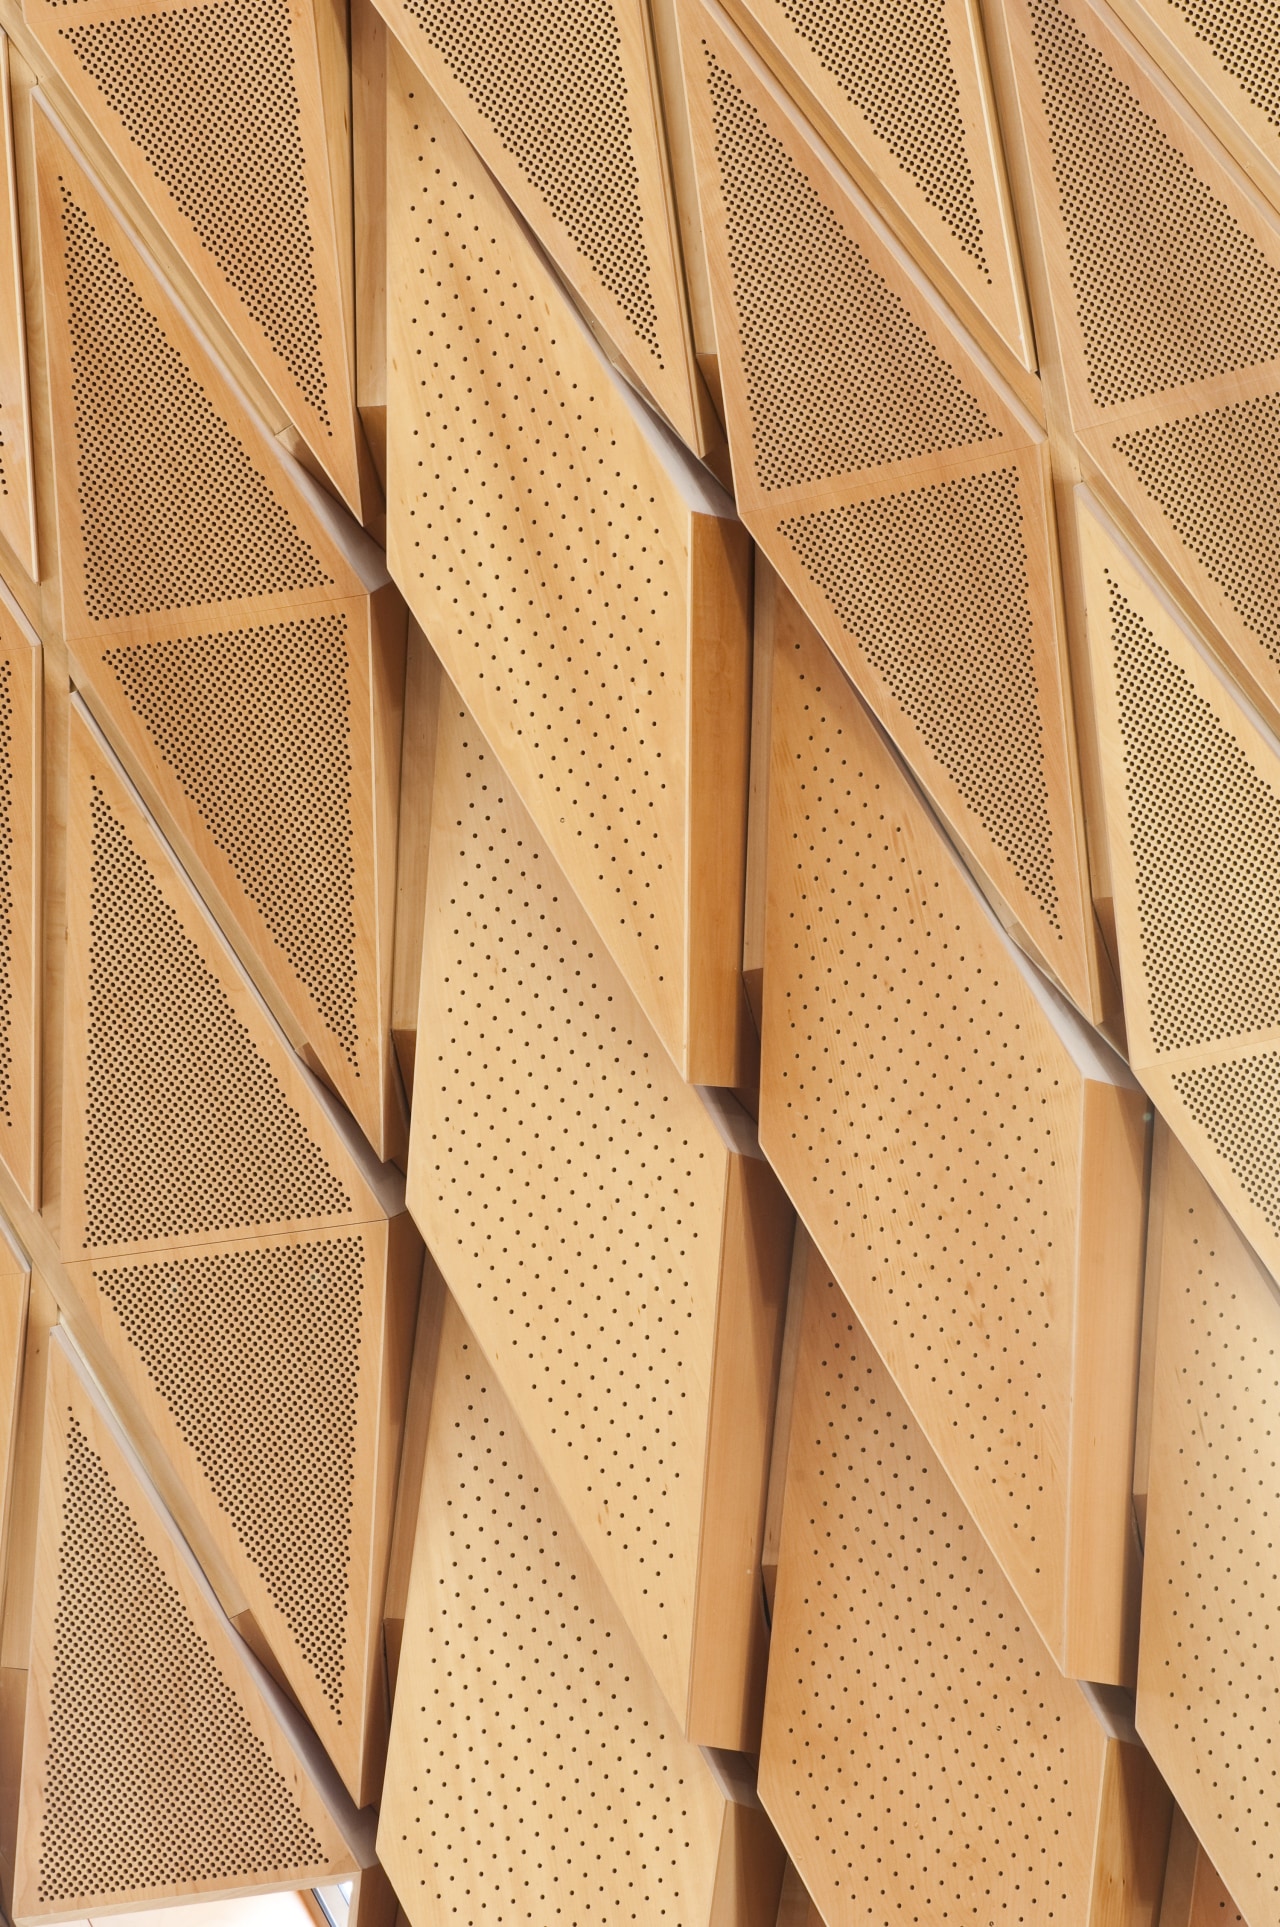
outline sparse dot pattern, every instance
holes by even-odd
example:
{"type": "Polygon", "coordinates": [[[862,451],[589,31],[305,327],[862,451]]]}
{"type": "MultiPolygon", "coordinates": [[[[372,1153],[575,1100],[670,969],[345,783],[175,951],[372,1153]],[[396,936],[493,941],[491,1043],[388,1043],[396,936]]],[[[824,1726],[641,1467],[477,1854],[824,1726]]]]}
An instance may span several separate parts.
{"type": "Polygon", "coordinates": [[[1280,1114],[1280,1051],[1261,1051],[1221,1063],[1170,1071],[1172,1084],[1194,1120],[1205,1130],[1213,1145],[1271,1228],[1280,1234],[1280,1162],[1276,1142],[1276,1119],[1280,1114]]]}
{"type": "Polygon", "coordinates": [[[181,923],[96,782],[90,798],[91,827],[87,1109],[85,1124],[85,1247],[160,1237],[177,1238],[347,1212],[352,1202],[181,923]]]}
{"type": "Polygon", "coordinates": [[[1252,367],[1280,356],[1280,272],[1156,122],[1059,0],[1029,0],[1039,74],[1091,395],[1098,406],[1110,407],[1237,369],[1252,367]]]}
{"type": "Polygon", "coordinates": [[[216,634],[178,637],[105,651],[103,658],[265,923],[348,1060],[359,1071],[352,780],[352,713],[345,614],[338,613],[216,634]]]}
{"type": "Polygon", "coordinates": [[[306,166],[287,0],[235,0],[235,4],[212,4],[79,24],[60,31],[251,315],[321,421],[329,428],[328,385],[319,317],[306,166]]]}
{"type": "Polygon", "coordinates": [[[12,663],[0,657],[0,1119],[10,1126],[14,1124],[13,1055],[14,989],[14,797],[13,762],[15,718],[12,663]]]}
{"type": "Polygon", "coordinates": [[[1182,13],[1200,41],[1208,47],[1274,127],[1280,128],[1280,15],[1270,0],[1169,0],[1182,13]]]}
{"type": "Polygon", "coordinates": [[[155,1390],[164,1401],[341,1723],[350,1596],[356,1426],[361,1350],[364,1243],[356,1237],[186,1257],[166,1263],[94,1270],[94,1284],[115,1311],[155,1390]]]}
{"type": "Polygon", "coordinates": [[[875,500],[783,519],[778,528],[828,599],[842,626],[886,683],[1032,898],[1061,936],[1026,544],[1016,469],[1007,468],[875,500]]]}
{"type": "Polygon", "coordinates": [[[251,1881],[254,1876],[323,1873],[322,1846],[271,1758],[76,1416],[69,1412],[61,1500],[61,1526],[49,1709],[46,1806],[38,1844],[38,1896],[43,1903],[101,1900],[173,1883],[251,1881]]]}
{"type": "Polygon", "coordinates": [[[76,445],[86,607],[94,620],[105,621],[261,594],[281,595],[330,583],[331,578],[237,437],[153,315],[86,215],[63,186],[61,192],[76,445]]]}
{"type": "Polygon", "coordinates": [[[734,297],[751,423],[754,465],[762,488],[779,489],[998,439],[1002,433],[862,250],[857,241],[704,42],[734,297]]]}

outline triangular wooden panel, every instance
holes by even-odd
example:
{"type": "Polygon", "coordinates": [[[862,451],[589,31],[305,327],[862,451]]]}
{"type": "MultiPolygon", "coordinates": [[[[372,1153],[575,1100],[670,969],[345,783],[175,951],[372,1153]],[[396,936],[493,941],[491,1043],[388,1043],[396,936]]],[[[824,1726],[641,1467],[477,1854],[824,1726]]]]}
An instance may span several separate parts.
{"type": "Polygon", "coordinates": [[[1121,1062],[1032,969],[1001,931],[913,785],[819,637],[798,613],[778,626],[773,665],[760,1131],[763,1148],[1056,1661],[1073,1676],[1124,1684],[1132,1675],[1138,1575],[1129,1501],[1141,1291],[1146,1102],[1121,1062]]]}
{"type": "Polygon", "coordinates": [[[0,533],[32,580],[38,579],[38,564],[25,317],[7,36],[0,30],[0,533]]]}
{"type": "Polygon", "coordinates": [[[1237,1920],[1269,1924],[1280,1914],[1280,1797],[1280,1707],[1271,1630],[1280,1607],[1280,1583],[1275,1556],[1276,1438],[1280,1417],[1280,1300],[1276,1285],[1185,1153],[1161,1124],[1156,1138],[1148,1283],[1155,1348],[1137,1710],[1138,1729],[1201,1843],[1187,1910],[1162,1918],[1161,1927],[1232,1927],[1237,1920]]]}
{"type": "Polygon", "coordinates": [[[0,1155],[29,1205],[38,1204],[40,1111],[39,1053],[42,963],[39,948],[42,925],[39,864],[42,835],[41,739],[43,659],[38,641],[0,585],[0,1155]]]}
{"type": "Polygon", "coordinates": [[[754,1882],[727,1904],[737,1810],[727,1801],[703,1753],[685,1739],[475,1340],[451,1298],[445,1305],[377,1850],[413,1927],[492,1918],[509,1927],[545,1927],[546,1921],[658,1920],[700,1927],[773,1927],[783,1857],[759,1813],[745,1813],[748,1828],[765,1836],[754,1882]]]}
{"type": "Polygon", "coordinates": [[[68,1261],[109,1252],[202,1244],[240,1234],[375,1220],[385,1216],[369,1161],[340,1127],[257,998],[81,706],[74,703],[70,723],[68,851],[68,958],[64,1074],[62,1247],[68,1261]]]}
{"type": "Polygon", "coordinates": [[[46,55],[342,495],[358,513],[360,496],[353,387],[349,146],[345,39],[331,47],[325,7],[314,0],[214,0],[198,6],[167,0],[80,0],[72,13],[54,0],[31,0],[24,17],[46,55]]]}
{"type": "Polygon", "coordinates": [[[683,32],[729,435],[744,520],[777,571],[884,720],[978,870],[1010,927],[1088,1014],[1099,1002],[1045,439],[901,255],[856,189],[798,120],[735,31],[704,0],[684,0],[683,32]]]}
{"type": "Polygon", "coordinates": [[[690,1081],[734,1087],[742,1077],[741,931],[750,678],[750,544],[727,498],[645,413],[616,375],[457,127],[403,54],[391,59],[389,117],[388,558],[413,610],[680,1070],[690,1081]],[[499,331],[488,324],[486,302],[511,318],[499,331]]]}
{"type": "Polygon", "coordinates": [[[474,723],[446,683],[436,753],[408,1192],[409,1206],[682,1729],[703,1743],[748,1751],[757,1740],[765,1637],[755,1573],[791,1229],[790,1206],[761,1158],[735,1154],[709,1104],[678,1076],[474,723]]]}
{"type": "Polygon", "coordinates": [[[1270,476],[1280,450],[1280,224],[1127,34],[1089,0],[999,0],[1013,51],[1022,126],[1051,310],[1041,329],[1053,328],[1072,421],[1089,467],[1162,556],[1274,717],[1280,716],[1280,577],[1271,530],[1270,476]]]}
{"type": "Polygon", "coordinates": [[[141,1478],[63,1339],[51,1346],[14,1909],[16,1920],[73,1919],[101,1908],[140,1906],[199,1894],[304,1887],[354,1874],[358,1864],[336,1815],[282,1718],[282,1702],[269,1692],[141,1478]]]}
{"type": "Polygon", "coordinates": [[[515,8],[501,0],[376,0],[403,45],[622,357],[686,443],[702,454],[707,447],[669,177],[648,10],[642,0],[582,0],[567,12],[553,0],[523,0],[515,8]]]}
{"type": "Polygon", "coordinates": [[[1274,1115],[1280,1092],[1280,981],[1275,962],[1275,933],[1280,915],[1280,744],[1192,637],[1138,559],[1081,490],[1079,522],[1100,733],[1117,936],[1132,1067],[1249,1236],[1273,1266],[1280,1266],[1280,1165],[1275,1156],[1274,1115]]]}
{"type": "Polygon", "coordinates": [[[981,18],[974,0],[917,0],[896,7],[852,8],[835,0],[729,0],[730,8],[763,55],[897,225],[902,239],[968,318],[988,331],[1022,369],[1035,370],[1035,354],[985,56],[981,18]]]}

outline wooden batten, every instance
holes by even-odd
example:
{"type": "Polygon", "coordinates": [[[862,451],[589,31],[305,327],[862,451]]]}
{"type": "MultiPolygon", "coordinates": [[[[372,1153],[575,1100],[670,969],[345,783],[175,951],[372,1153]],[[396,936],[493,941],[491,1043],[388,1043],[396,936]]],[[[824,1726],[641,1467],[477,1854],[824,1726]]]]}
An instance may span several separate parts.
{"type": "Polygon", "coordinates": [[[1123,1064],[1034,971],[1000,929],[922,799],[818,635],[799,623],[780,635],[774,662],[768,896],[760,1125],[763,1148],[1058,1665],[1077,1678],[1132,1682],[1139,1567],[1130,1492],[1139,1355],[1147,1103],[1123,1064]]]}
{"type": "Polygon", "coordinates": [[[33,582],[38,580],[39,568],[23,279],[7,35],[0,29],[0,532],[33,582]]]}
{"type": "Polygon", "coordinates": [[[860,193],[711,0],[683,0],[683,38],[738,509],[761,549],[889,729],[977,870],[1007,926],[1090,1017],[1101,1015],[1046,437],[906,257],[860,193]]]}
{"type": "Polygon", "coordinates": [[[43,835],[42,724],[43,702],[43,657],[38,639],[0,584],[0,845],[5,857],[0,873],[0,1155],[27,1203],[36,1209],[40,1190],[40,1045],[43,1007],[41,858],[43,835]]]}

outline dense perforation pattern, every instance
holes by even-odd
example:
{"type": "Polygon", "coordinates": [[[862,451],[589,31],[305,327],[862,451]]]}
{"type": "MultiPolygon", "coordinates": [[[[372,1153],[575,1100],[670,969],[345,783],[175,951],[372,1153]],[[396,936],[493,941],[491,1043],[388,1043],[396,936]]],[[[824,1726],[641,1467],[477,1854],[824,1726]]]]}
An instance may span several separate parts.
{"type": "Polygon", "coordinates": [[[415,1178],[432,1247],[535,1436],[562,1493],[581,1494],[589,1515],[582,1527],[606,1578],[643,1602],[644,1620],[663,1650],[654,1664],[664,1679],[686,1677],[688,1632],[679,1608],[696,1565],[724,1178],[724,1150],[696,1095],[687,1090],[625,990],[470,720],[461,714],[443,724],[437,767],[450,773],[448,790],[437,780],[428,920],[435,934],[425,968],[439,1022],[421,1041],[415,1081],[415,1178]],[[438,821],[444,795],[459,799],[447,824],[438,821]]]}
{"type": "Polygon", "coordinates": [[[1045,747],[1029,593],[1028,565],[1017,470],[1011,468],[785,520],[778,527],[828,599],[841,623],[888,685],[1030,894],[1059,931],[1054,841],[1045,770],[1045,747]]]}
{"type": "Polygon", "coordinates": [[[708,47],[706,60],[735,299],[759,482],[770,490],[999,438],[1001,433],[826,202],[708,47]]]}
{"type": "Polygon", "coordinates": [[[38,1892],[45,1903],[116,1894],[175,1883],[243,1881],[321,1866],[321,1844],[245,1715],[230,1685],[75,1416],[69,1413],[50,1694],[46,1806],[40,1834],[38,1892]]]}
{"type": "Polygon", "coordinates": [[[1280,395],[1267,395],[1117,436],[1113,447],[1127,461],[1142,486],[1275,664],[1280,665],[1280,550],[1274,538],[1274,477],[1280,470],[1280,395]]]}
{"type": "Polygon", "coordinates": [[[1193,28],[1198,39],[1207,44],[1227,70],[1274,126],[1280,127],[1280,19],[1271,0],[1172,0],[1193,28]]]}
{"type": "Polygon", "coordinates": [[[631,0],[578,0],[568,15],[552,0],[402,0],[405,7],[510,153],[661,366],[662,358],[634,141],[652,110],[648,102],[631,101],[615,9],[631,0]]]}
{"type": "Polygon", "coordinates": [[[1277,1147],[1275,1121],[1280,1114],[1280,1051],[1258,1052],[1232,1061],[1171,1072],[1171,1082],[1193,1119],[1203,1128],[1221,1157],[1273,1230],[1280,1234],[1280,1152],[1277,1147]]]}
{"type": "Polygon", "coordinates": [[[129,18],[88,22],[60,30],[282,360],[317,415],[328,425],[327,382],[317,300],[313,237],[288,6],[281,0],[236,0],[129,18]]]}
{"type": "Polygon", "coordinates": [[[90,930],[87,1104],[85,1127],[85,1246],[228,1231],[260,1224],[350,1211],[351,1200],[163,894],[96,783],[91,794],[90,930]]]}
{"type": "Polygon", "coordinates": [[[13,1107],[14,935],[14,724],[14,696],[12,663],[0,657],[0,1119],[11,1126],[14,1121],[13,1107]]]}
{"type": "Polygon", "coordinates": [[[836,1285],[811,1274],[793,1423],[762,1762],[763,1795],[826,1917],[857,1923],[1000,1920],[1012,1923],[1084,1923],[1098,1778],[1086,1769],[1101,1746],[1078,1688],[1061,1678],[836,1285]]]}
{"type": "Polygon", "coordinates": [[[1060,0],[1028,0],[1091,393],[1097,405],[1112,405],[1269,360],[1280,354],[1280,273],[1085,35],[1060,0]]]}
{"type": "Polygon", "coordinates": [[[696,1923],[710,1918],[710,1866],[702,1841],[719,1804],[698,1752],[684,1742],[626,1631],[612,1623],[586,1554],[475,1345],[451,1345],[436,1401],[445,1406],[428,1464],[433,1515],[421,1525],[405,1644],[413,1659],[416,1706],[397,1700],[388,1784],[408,1825],[395,1867],[425,1895],[429,1911],[419,1913],[402,1885],[413,1918],[514,1922],[696,1923]]]}
{"type": "Polygon", "coordinates": [[[987,265],[981,220],[974,198],[974,184],[946,14],[942,0],[901,0],[893,8],[865,11],[839,4],[839,0],[780,0],[782,11],[893,154],[931,206],[937,210],[966,254],[985,272],[987,265]]]}
{"type": "Polygon", "coordinates": [[[521,740],[541,820],[555,826],[561,853],[615,949],[666,1000],[681,996],[679,937],[684,901],[687,573],[672,546],[671,503],[659,504],[634,450],[596,424],[616,417],[616,398],[583,385],[572,316],[558,324],[537,292],[496,265],[497,237],[477,222],[467,191],[439,165],[435,137],[419,128],[424,152],[412,211],[439,275],[414,276],[421,305],[412,315],[420,422],[409,431],[417,482],[405,516],[413,547],[407,566],[435,594],[442,583],[451,601],[430,629],[474,701],[521,740]],[[538,586],[541,579],[562,591],[553,598],[538,586]]]}
{"type": "Polygon", "coordinates": [[[106,652],[103,657],[203,821],[353,1066],[358,1066],[355,874],[351,805],[352,723],[345,616],[337,613],[213,635],[185,636],[106,652]]]}
{"type": "Polygon", "coordinates": [[[364,1251],[360,1238],[196,1256],[163,1264],[95,1271],[94,1277],[199,1463],[337,1715],[342,1709],[350,1584],[356,1417],[360,1370],[364,1251]]]}
{"type": "Polygon", "coordinates": [[[1170,1050],[1280,1023],[1280,959],[1275,940],[1280,904],[1280,796],[1109,576],[1113,648],[1151,1034],[1158,1050],[1170,1050]]]}
{"type": "Polygon", "coordinates": [[[331,579],[233,430],[223,419],[85,213],[62,187],[62,210],[87,609],[94,619],[105,620],[259,594],[283,594],[329,583],[331,579]]]}

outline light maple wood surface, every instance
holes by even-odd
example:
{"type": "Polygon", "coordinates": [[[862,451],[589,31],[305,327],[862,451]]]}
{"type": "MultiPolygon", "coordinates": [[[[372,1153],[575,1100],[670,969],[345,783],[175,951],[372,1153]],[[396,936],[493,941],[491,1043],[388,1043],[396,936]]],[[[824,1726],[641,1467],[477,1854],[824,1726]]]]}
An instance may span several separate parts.
{"type": "Polygon", "coordinates": [[[41,1053],[44,984],[42,967],[43,659],[37,636],[0,587],[0,814],[5,858],[0,877],[0,1153],[29,1205],[38,1204],[40,1187],[41,1053]]]}
{"type": "Polygon", "coordinates": [[[0,530],[29,576],[35,581],[39,570],[26,327],[8,39],[0,29],[0,530]]]}

